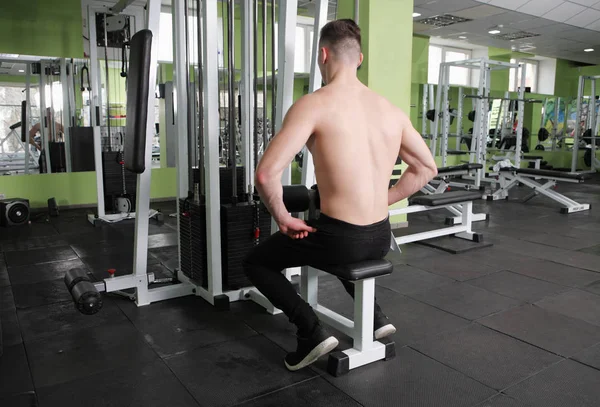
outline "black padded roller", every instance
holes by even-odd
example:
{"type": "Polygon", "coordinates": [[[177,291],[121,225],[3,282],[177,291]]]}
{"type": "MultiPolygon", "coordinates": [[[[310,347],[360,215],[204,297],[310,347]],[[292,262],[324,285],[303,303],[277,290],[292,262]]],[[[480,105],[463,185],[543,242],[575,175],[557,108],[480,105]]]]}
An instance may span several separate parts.
{"type": "Polygon", "coordinates": [[[290,212],[303,212],[309,209],[310,203],[310,194],[308,189],[303,185],[291,185],[283,187],[283,200],[287,210],[290,212]]]}
{"type": "Polygon", "coordinates": [[[91,281],[87,273],[84,269],[80,268],[72,268],[65,274],[64,279],[65,284],[70,292],[76,284],[82,281],[91,281]]]}
{"type": "Polygon", "coordinates": [[[152,38],[151,30],[144,29],[135,33],[130,42],[130,64],[128,76],[127,103],[127,113],[126,134],[124,142],[124,160],[126,169],[139,174],[145,172],[146,138],[146,130],[148,111],[149,86],[152,38]]]}
{"type": "Polygon", "coordinates": [[[86,315],[92,315],[97,313],[101,309],[103,304],[101,295],[93,284],[88,281],[81,281],[74,285],[71,292],[75,305],[79,312],[86,315]]]}

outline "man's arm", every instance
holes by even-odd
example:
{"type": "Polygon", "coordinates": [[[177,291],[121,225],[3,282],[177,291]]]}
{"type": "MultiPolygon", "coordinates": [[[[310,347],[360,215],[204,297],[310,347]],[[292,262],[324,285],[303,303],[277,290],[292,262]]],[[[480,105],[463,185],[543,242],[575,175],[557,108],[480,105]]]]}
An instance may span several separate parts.
{"type": "Polygon", "coordinates": [[[315,105],[315,95],[307,95],[298,100],[289,110],[277,135],[273,138],[265,152],[257,168],[255,178],[256,186],[262,200],[275,220],[279,224],[290,216],[283,202],[283,191],[281,179],[284,170],[306,143],[310,136],[314,133],[319,107],[315,105]]]}
{"type": "Polygon", "coordinates": [[[401,142],[401,147],[399,152],[399,156],[408,166],[407,170],[402,174],[398,182],[389,190],[388,197],[388,204],[392,205],[410,196],[418,191],[437,175],[437,167],[433,157],[427,145],[421,136],[414,128],[408,119],[409,118],[405,118],[405,125],[401,142]]]}

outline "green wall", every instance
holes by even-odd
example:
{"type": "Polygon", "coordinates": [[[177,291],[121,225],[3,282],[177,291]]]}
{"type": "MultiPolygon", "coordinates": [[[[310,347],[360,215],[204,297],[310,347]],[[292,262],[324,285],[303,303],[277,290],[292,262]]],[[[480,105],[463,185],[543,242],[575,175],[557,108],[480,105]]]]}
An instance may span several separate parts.
{"type": "Polygon", "coordinates": [[[411,79],[413,83],[424,84],[428,82],[429,44],[430,43],[429,38],[417,35],[414,35],[412,39],[412,48],[411,79]]]}
{"type": "MultiPolygon", "coordinates": [[[[29,199],[32,207],[47,207],[47,200],[52,197],[56,198],[58,206],[89,205],[97,205],[96,172],[78,172],[76,173],[64,173],[4,176],[0,177],[0,193],[10,197],[17,197],[29,199]]],[[[176,172],[175,168],[152,169],[151,199],[176,197],[176,172]]]]}
{"type": "Polygon", "coordinates": [[[5,0],[0,2],[0,53],[6,53],[60,57],[75,57],[79,58],[83,56],[82,17],[82,7],[81,0],[37,0],[17,1],[5,0]]]}

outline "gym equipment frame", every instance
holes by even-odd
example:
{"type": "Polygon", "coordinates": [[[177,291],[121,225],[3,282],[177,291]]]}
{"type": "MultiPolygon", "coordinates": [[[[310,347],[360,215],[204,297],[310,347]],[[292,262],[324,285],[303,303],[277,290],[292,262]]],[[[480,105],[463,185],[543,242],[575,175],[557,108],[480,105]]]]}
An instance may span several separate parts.
{"type": "Polygon", "coordinates": [[[578,152],[580,147],[579,145],[583,138],[581,126],[583,111],[582,107],[586,86],[586,82],[590,81],[591,89],[591,94],[588,100],[588,110],[585,122],[585,129],[591,131],[590,140],[590,168],[589,172],[595,172],[600,170],[600,161],[596,156],[597,147],[596,142],[598,138],[598,133],[600,122],[597,111],[598,103],[596,99],[597,95],[597,80],[600,79],[600,76],[580,76],[579,81],[577,103],[577,116],[574,137],[572,156],[571,171],[573,173],[577,172],[578,152]]]}

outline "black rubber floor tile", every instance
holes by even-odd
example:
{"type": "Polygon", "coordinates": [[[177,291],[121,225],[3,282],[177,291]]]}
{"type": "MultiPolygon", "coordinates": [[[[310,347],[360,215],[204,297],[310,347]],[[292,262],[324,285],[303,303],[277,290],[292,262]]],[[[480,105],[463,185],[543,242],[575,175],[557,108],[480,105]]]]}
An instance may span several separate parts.
{"type": "Polygon", "coordinates": [[[48,387],[38,388],[38,396],[41,406],[64,406],[67,399],[70,406],[102,407],[111,406],[144,407],[197,407],[204,404],[199,405],[163,362],[158,360],[153,362],[144,364],[136,364],[80,378],[70,382],[48,387]]]}
{"type": "MultiPolygon", "coordinates": [[[[0,331],[2,336],[2,341],[0,341],[4,347],[7,347],[21,344],[23,341],[21,334],[21,330],[15,309],[6,309],[4,310],[0,310],[0,319],[1,327],[0,331]]],[[[1,364],[1,357],[0,362],[1,364]]]]}
{"type": "Polygon", "coordinates": [[[600,370],[600,344],[598,344],[586,349],[579,353],[573,356],[572,359],[576,360],[582,363],[590,366],[600,370]]]}
{"type": "Polygon", "coordinates": [[[92,227],[91,230],[87,225],[79,229],[73,228],[73,230],[60,235],[61,238],[66,240],[69,244],[101,242],[122,242],[126,240],[126,238],[123,234],[107,225],[103,226],[92,227]]]}
{"type": "MultiPolygon", "coordinates": [[[[109,269],[115,269],[116,271],[115,276],[119,276],[129,274],[131,274],[133,270],[133,247],[131,247],[131,253],[103,256],[85,257],[83,261],[97,279],[99,280],[110,277],[107,271],[109,269]]],[[[147,258],[148,262],[148,266],[155,264],[160,262],[154,257],[149,252],[147,258]]]]}
{"type": "Polygon", "coordinates": [[[102,242],[91,242],[75,243],[71,244],[71,247],[80,258],[103,256],[111,256],[131,253],[133,250],[133,246],[122,245],[119,241],[104,241],[102,242]]]}
{"type": "Polygon", "coordinates": [[[504,270],[512,266],[516,266],[523,262],[532,260],[531,257],[514,253],[507,249],[496,245],[492,247],[453,256],[451,260],[458,259],[464,260],[470,262],[474,262],[489,266],[496,269],[496,271],[504,270]]]}
{"type": "Polygon", "coordinates": [[[527,302],[534,302],[551,295],[569,290],[567,287],[522,275],[508,271],[503,271],[486,276],[467,282],[470,284],[504,296],[527,302]]]}
{"type": "Polygon", "coordinates": [[[240,319],[230,312],[219,311],[199,297],[186,297],[180,299],[172,300],[167,303],[158,303],[139,308],[135,304],[126,302],[119,302],[120,306],[148,343],[161,357],[166,357],[185,353],[197,348],[256,335],[255,331],[249,327],[240,319]]]}
{"type": "Polygon", "coordinates": [[[435,406],[454,407],[472,406],[489,398],[497,392],[472,379],[423,355],[409,348],[400,349],[396,347],[396,357],[392,360],[373,363],[350,371],[347,375],[336,378],[326,374],[325,379],[357,401],[365,406],[376,407],[388,407],[392,406],[413,407],[435,406]]]}
{"type": "Polygon", "coordinates": [[[148,248],[151,249],[166,247],[173,246],[178,246],[178,238],[177,233],[162,233],[160,234],[152,235],[148,237],[148,248]]]}
{"type": "MultiPolygon", "coordinates": [[[[598,256],[600,256],[600,245],[594,245],[596,246],[588,247],[580,250],[578,251],[582,252],[595,255],[598,256]]],[[[600,226],[599,227],[600,229],[600,226]]]]}
{"type": "Polygon", "coordinates": [[[469,280],[496,272],[503,269],[500,265],[493,266],[482,264],[464,257],[453,256],[452,258],[436,257],[423,258],[415,260],[409,260],[407,264],[454,280],[463,281],[469,280]]]}
{"type": "Polygon", "coordinates": [[[31,238],[37,237],[54,236],[58,235],[57,230],[50,223],[33,223],[30,225],[26,225],[17,227],[3,228],[2,233],[0,233],[0,241],[27,240],[31,238]]]}
{"type": "Polygon", "coordinates": [[[453,254],[465,253],[493,246],[493,243],[488,241],[484,238],[477,242],[470,241],[465,239],[457,238],[453,236],[444,236],[437,238],[424,240],[419,242],[419,244],[453,254]]]}
{"type": "Polygon", "coordinates": [[[438,250],[421,245],[417,244],[406,244],[400,246],[401,253],[393,252],[388,253],[388,256],[392,257],[395,264],[399,264],[406,263],[409,259],[414,260],[419,258],[432,257],[443,257],[450,256],[450,254],[440,250],[438,250]]]}
{"type": "Polygon", "coordinates": [[[472,324],[464,329],[445,333],[428,338],[410,346],[420,352],[496,390],[501,390],[520,381],[554,363],[562,359],[555,355],[502,334],[476,324],[472,324]]]}
{"type": "Polygon", "coordinates": [[[46,281],[62,279],[69,270],[73,268],[87,268],[80,259],[75,259],[71,260],[53,262],[40,264],[36,264],[14,267],[9,268],[8,272],[10,276],[11,283],[15,285],[36,283],[46,281]]]}
{"type": "Polygon", "coordinates": [[[600,280],[598,280],[582,288],[585,290],[593,293],[597,295],[600,295],[600,280]]]}
{"type": "Polygon", "coordinates": [[[160,359],[144,341],[143,338],[135,328],[129,323],[122,323],[95,327],[78,331],[61,333],[50,338],[46,338],[31,342],[26,342],[27,353],[30,362],[33,380],[37,389],[44,387],[72,381],[125,366],[134,366],[160,359]]]}
{"type": "Polygon", "coordinates": [[[541,233],[539,234],[525,237],[522,239],[531,242],[538,243],[550,246],[568,250],[579,250],[588,247],[593,246],[595,242],[590,241],[585,239],[579,239],[571,237],[565,236],[561,236],[558,239],[556,234],[541,233]]]}
{"type": "Polygon", "coordinates": [[[498,244],[498,246],[503,249],[508,251],[513,254],[517,254],[535,258],[552,260],[557,257],[560,257],[572,252],[554,247],[522,240],[512,239],[507,239],[498,244]]]}
{"type": "Polygon", "coordinates": [[[514,265],[514,263],[507,265],[507,269],[514,272],[531,277],[570,287],[582,287],[599,280],[600,275],[594,272],[581,269],[550,261],[538,259],[528,259],[514,265]]]}
{"type": "Polygon", "coordinates": [[[547,298],[535,304],[538,306],[551,311],[555,312],[596,325],[600,326],[600,296],[581,290],[575,289],[555,296],[547,298]]]}
{"type": "Polygon", "coordinates": [[[395,342],[397,347],[404,345],[413,343],[429,336],[435,335],[445,331],[455,330],[469,324],[469,321],[423,303],[387,290],[380,290],[378,297],[378,301],[384,312],[389,318],[391,323],[395,325],[397,332],[391,337],[395,342]]]}
{"type": "MultiPolygon", "coordinates": [[[[134,236],[135,232],[135,220],[129,220],[109,225],[116,230],[117,230],[125,236],[134,236]]],[[[148,234],[151,235],[168,233],[172,233],[176,230],[166,223],[160,224],[153,220],[150,220],[148,231],[148,234]]]]}
{"type": "Polygon", "coordinates": [[[600,390],[598,384],[600,380],[600,371],[570,360],[565,360],[532,377],[506,390],[505,393],[523,402],[527,405],[533,407],[597,407],[600,403],[600,390]]]}
{"type": "Polygon", "coordinates": [[[550,253],[547,258],[552,261],[570,266],[592,271],[600,272],[600,256],[592,254],[576,251],[569,251],[565,253],[550,253]]]}
{"type": "Polygon", "coordinates": [[[38,407],[37,397],[35,392],[31,391],[32,392],[27,392],[11,396],[5,399],[0,397],[0,405],[10,407],[38,407]]]}
{"type": "Polygon", "coordinates": [[[518,306],[521,302],[512,298],[502,296],[486,290],[463,283],[455,283],[437,288],[416,294],[411,294],[410,297],[466,319],[473,320],[514,307],[518,306]]]}
{"type": "Polygon", "coordinates": [[[562,356],[567,357],[574,355],[586,348],[600,342],[600,327],[550,311],[545,310],[534,305],[526,305],[480,320],[479,323],[518,339],[562,356]]]}
{"type": "Polygon", "coordinates": [[[127,322],[127,318],[113,300],[104,296],[103,301],[103,307],[100,312],[91,316],[81,314],[75,307],[73,302],[63,302],[40,307],[30,308],[18,311],[18,316],[24,340],[28,342],[34,341],[55,336],[62,333],[75,333],[76,331],[87,330],[100,326],[127,322]]]}
{"type": "Polygon", "coordinates": [[[0,311],[5,310],[15,309],[14,295],[13,294],[12,289],[10,286],[0,287],[0,311]]]}
{"type": "Polygon", "coordinates": [[[170,270],[175,270],[178,266],[179,257],[178,246],[167,246],[169,247],[164,247],[149,249],[149,253],[155,257],[158,261],[164,265],[170,270]]]}
{"type": "Polygon", "coordinates": [[[26,240],[20,240],[4,241],[0,242],[0,251],[8,252],[15,251],[26,251],[35,249],[46,248],[52,248],[62,246],[67,246],[68,242],[60,236],[53,236],[52,238],[44,237],[32,237],[26,240]]]}
{"type": "Polygon", "coordinates": [[[231,406],[306,380],[316,375],[311,369],[304,369],[293,373],[288,371],[284,365],[285,352],[269,340],[261,336],[255,336],[250,338],[198,349],[165,360],[173,372],[196,399],[201,401],[203,405],[212,407],[231,406]]]}
{"type": "Polygon", "coordinates": [[[394,270],[391,275],[382,277],[376,279],[376,284],[402,294],[416,293],[420,292],[454,282],[453,279],[425,271],[409,265],[400,264],[394,266],[394,270]]]}
{"type": "Polygon", "coordinates": [[[76,253],[68,246],[60,246],[60,247],[36,249],[24,251],[5,252],[5,257],[6,263],[8,267],[12,267],[51,262],[77,259],[76,253]]]}
{"type": "Polygon", "coordinates": [[[8,346],[4,347],[4,351],[0,361],[0,401],[3,398],[34,390],[31,377],[27,356],[23,344],[12,346],[8,346]]]}
{"type": "Polygon", "coordinates": [[[498,395],[487,401],[475,407],[531,407],[530,405],[522,403],[522,402],[513,398],[503,395],[498,395]]]}
{"type": "Polygon", "coordinates": [[[317,377],[283,389],[238,405],[241,407],[277,407],[285,406],[292,407],[359,407],[363,406],[322,378],[317,377]]]}
{"type": "Polygon", "coordinates": [[[47,305],[62,302],[73,302],[72,297],[62,279],[58,280],[44,281],[30,284],[21,284],[12,286],[16,306],[18,309],[22,309],[47,305]]]}
{"type": "Polygon", "coordinates": [[[3,259],[3,255],[4,254],[0,253],[0,287],[10,286],[11,284],[9,277],[8,271],[3,259]]]}
{"type": "Polygon", "coordinates": [[[83,213],[79,213],[75,214],[62,214],[57,218],[50,220],[55,229],[61,234],[84,234],[107,226],[96,226],[96,227],[89,222],[87,214],[83,213]]]}

